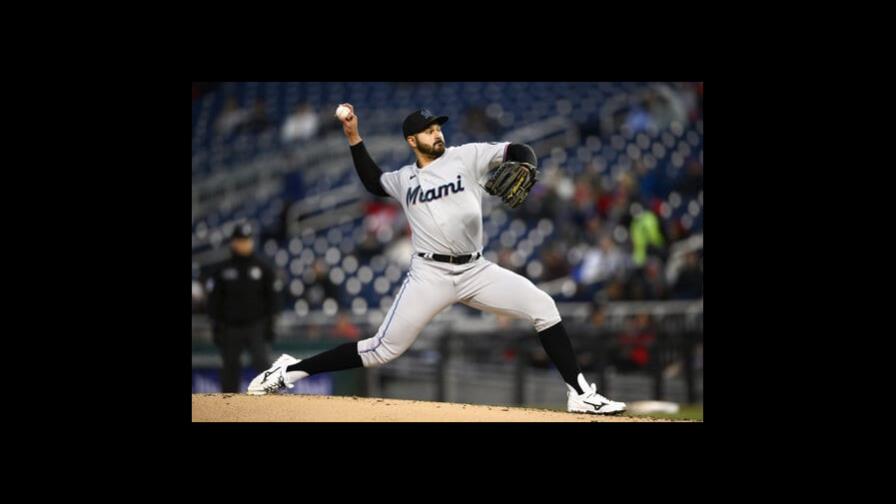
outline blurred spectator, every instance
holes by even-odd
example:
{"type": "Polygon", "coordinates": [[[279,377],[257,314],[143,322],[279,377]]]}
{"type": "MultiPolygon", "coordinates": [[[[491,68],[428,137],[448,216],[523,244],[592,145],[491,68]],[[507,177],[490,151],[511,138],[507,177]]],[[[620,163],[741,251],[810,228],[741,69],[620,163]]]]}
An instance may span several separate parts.
{"type": "MultiPolygon", "coordinates": [[[[393,232],[397,222],[403,217],[400,211],[400,204],[394,200],[371,200],[365,206],[365,215],[364,224],[366,228],[376,234],[387,234],[393,232]]],[[[381,240],[385,243],[391,240],[391,235],[389,238],[381,240]]]]}
{"type": "Polygon", "coordinates": [[[601,190],[597,192],[596,203],[598,214],[604,219],[608,219],[614,200],[614,196],[602,182],[601,186],[601,190]]]}
{"type": "Polygon", "coordinates": [[[312,268],[306,271],[303,280],[307,287],[304,291],[303,297],[308,304],[309,308],[313,310],[322,308],[324,303],[328,298],[338,302],[339,298],[339,287],[330,280],[329,275],[329,268],[323,258],[319,258],[314,261],[312,268]]]}
{"type": "Polygon", "coordinates": [[[703,83],[675,83],[672,87],[680,99],[690,121],[695,122],[702,118],[702,93],[703,83]]]}
{"type": "Polygon", "coordinates": [[[656,215],[651,210],[646,210],[638,203],[632,204],[632,220],[630,228],[630,232],[633,250],[632,260],[636,267],[640,267],[644,265],[649,251],[661,257],[664,252],[665,243],[660,222],[656,215]]]}
{"type": "Polygon", "coordinates": [[[625,225],[625,219],[628,215],[630,210],[630,206],[633,201],[637,201],[637,182],[635,178],[631,173],[623,171],[617,176],[617,184],[611,195],[602,202],[598,199],[598,206],[599,210],[603,207],[603,212],[601,216],[610,223],[614,225],[619,224],[625,225]]]}
{"type": "MultiPolygon", "coordinates": [[[[283,180],[284,190],[282,194],[285,200],[289,202],[294,202],[301,200],[306,190],[303,173],[300,171],[285,174],[283,180]]],[[[290,222],[290,213],[291,203],[287,203],[282,205],[277,214],[271,234],[277,241],[282,241],[287,240],[291,232],[292,222],[290,222]]],[[[298,225],[298,220],[294,223],[298,225]]],[[[299,232],[294,230],[292,232],[299,232]]]]}
{"type": "Polygon", "coordinates": [[[499,133],[500,129],[500,123],[495,119],[487,114],[486,110],[479,106],[475,105],[470,107],[465,111],[462,123],[463,132],[475,138],[493,137],[499,133]]]}
{"type": "Polygon", "coordinates": [[[556,222],[556,205],[554,201],[556,199],[556,195],[551,188],[544,184],[536,184],[532,189],[529,195],[523,205],[516,209],[521,219],[528,222],[537,222],[540,218],[545,218],[556,222]]]}
{"type": "MultiPolygon", "coordinates": [[[[602,374],[607,362],[607,347],[608,339],[613,336],[606,324],[605,310],[603,305],[594,305],[590,317],[586,322],[586,326],[580,331],[584,337],[579,340],[576,354],[581,368],[585,371],[598,372],[602,374]]],[[[605,382],[602,375],[599,382],[605,382]]]]}
{"type": "Polygon", "coordinates": [[[620,301],[624,299],[624,280],[621,278],[615,278],[610,281],[606,288],[606,296],[608,301],[620,301]]]}
{"type": "Polygon", "coordinates": [[[665,300],[667,297],[666,287],[663,275],[663,261],[659,258],[654,257],[647,260],[644,270],[645,289],[646,299],[651,300],[665,300]]]}
{"type": "Polygon", "coordinates": [[[386,248],[395,238],[396,228],[406,231],[404,217],[402,213],[398,211],[400,205],[393,200],[389,201],[379,200],[370,200],[365,205],[365,215],[362,227],[364,233],[358,246],[358,254],[363,261],[367,261],[374,256],[384,253],[386,248]]]}
{"type": "Polygon", "coordinates": [[[648,168],[642,161],[638,160],[633,162],[633,168],[637,176],[638,184],[638,193],[642,199],[649,201],[663,193],[663,183],[662,176],[658,170],[648,168]]]}
{"type": "Polygon", "coordinates": [[[337,318],[337,323],[333,326],[331,336],[337,339],[346,339],[352,341],[356,341],[360,339],[361,332],[359,328],[353,323],[348,315],[342,312],[337,318]]]}
{"type": "Polygon", "coordinates": [[[253,227],[247,223],[239,223],[231,235],[231,258],[215,268],[207,283],[209,292],[208,310],[212,323],[214,341],[221,351],[223,365],[221,375],[222,393],[239,393],[240,358],[244,348],[249,351],[253,368],[260,373],[270,366],[268,344],[274,339],[274,319],[280,307],[275,286],[276,277],[273,268],[254,254],[253,227]]]}
{"type": "Polygon", "coordinates": [[[656,332],[649,314],[639,314],[628,319],[624,330],[617,335],[614,347],[611,353],[611,361],[619,372],[628,372],[646,370],[651,360],[651,350],[656,340],[656,332]]]}
{"type": "Polygon", "coordinates": [[[540,168],[541,174],[526,202],[517,210],[522,218],[535,221],[545,218],[550,220],[560,227],[569,224],[568,220],[573,218],[573,210],[570,201],[574,196],[576,187],[571,177],[554,162],[549,159],[540,168]]]}
{"type": "Polygon", "coordinates": [[[656,100],[654,93],[649,92],[641,101],[637,102],[629,108],[628,114],[622,127],[627,129],[636,134],[643,131],[657,128],[656,123],[651,114],[652,109],[656,100]]]}
{"type": "Polygon", "coordinates": [[[567,276],[570,272],[570,267],[561,243],[555,243],[541,253],[541,261],[544,267],[543,280],[548,281],[567,276]]]}
{"type": "Polygon", "coordinates": [[[702,298],[703,294],[702,283],[703,278],[702,269],[702,261],[696,252],[687,253],[685,267],[680,271],[672,289],[672,297],[675,299],[695,299],[702,298]]]}
{"type": "Polygon", "coordinates": [[[584,174],[576,178],[574,195],[573,196],[573,207],[575,211],[577,224],[581,227],[584,227],[585,221],[596,215],[597,211],[596,206],[596,197],[590,175],[584,174]]]}
{"type": "Polygon", "coordinates": [[[384,243],[377,239],[376,233],[369,229],[366,229],[361,240],[357,245],[357,253],[362,262],[369,262],[371,258],[384,252],[385,247],[384,243]]]}
{"type": "Polygon", "coordinates": [[[609,236],[605,236],[601,238],[599,246],[588,250],[584,255],[583,260],[578,270],[577,280],[581,283],[587,284],[606,280],[622,272],[625,267],[625,259],[624,255],[609,236]]]}
{"type": "Polygon", "coordinates": [[[675,91],[672,87],[666,84],[659,83],[651,85],[652,89],[647,94],[650,98],[648,102],[650,114],[655,121],[655,127],[659,129],[666,129],[674,122],[684,125],[688,120],[688,111],[685,103],[682,99],[680,93],[675,91]]]}
{"type": "Polygon", "coordinates": [[[629,300],[663,300],[667,297],[665,284],[663,276],[663,263],[659,258],[653,257],[649,257],[643,267],[632,269],[625,285],[625,297],[629,300]]]}
{"type": "Polygon", "coordinates": [[[265,103],[263,99],[259,98],[256,101],[245,125],[246,130],[252,133],[260,133],[270,127],[271,123],[268,117],[265,103]]]}
{"type": "Polygon", "coordinates": [[[661,223],[657,216],[652,211],[644,209],[640,203],[632,203],[631,208],[631,217],[630,232],[633,252],[631,258],[633,267],[627,280],[625,288],[625,298],[633,300],[656,300],[665,298],[666,294],[662,276],[663,268],[662,263],[667,254],[665,237],[663,236],[661,223]]]}
{"type": "Polygon", "coordinates": [[[687,164],[687,168],[682,175],[676,184],[675,189],[680,192],[683,196],[696,197],[699,192],[703,190],[703,166],[697,159],[690,159],[687,164]]]}
{"type": "Polygon", "coordinates": [[[191,287],[191,299],[192,313],[200,313],[204,311],[206,299],[204,291],[200,282],[193,279],[191,287]]]}
{"type": "Polygon", "coordinates": [[[250,117],[250,111],[240,108],[234,96],[229,96],[226,101],[223,109],[216,123],[216,129],[218,133],[225,136],[239,129],[250,117]]]}
{"type": "Polygon", "coordinates": [[[309,104],[300,104],[295,113],[289,116],[285,122],[281,130],[281,138],[283,142],[302,141],[314,138],[320,127],[320,121],[318,116],[311,108],[309,104]]]}
{"type": "Polygon", "coordinates": [[[603,235],[603,227],[602,222],[599,216],[595,215],[588,219],[585,223],[583,241],[594,244],[599,244],[603,235]]]}
{"type": "Polygon", "coordinates": [[[411,236],[411,231],[409,226],[404,228],[400,237],[391,241],[385,249],[384,254],[391,263],[397,264],[399,268],[406,269],[410,267],[410,262],[414,252],[411,236]]]}
{"type": "Polygon", "coordinates": [[[673,219],[671,220],[665,221],[663,226],[664,232],[667,237],[670,244],[679,241],[688,237],[689,233],[684,227],[679,219],[673,219]]]}
{"type": "Polygon", "coordinates": [[[514,272],[519,273],[519,268],[515,266],[512,259],[515,249],[506,247],[502,247],[498,252],[497,264],[502,267],[509,270],[514,272]]]}

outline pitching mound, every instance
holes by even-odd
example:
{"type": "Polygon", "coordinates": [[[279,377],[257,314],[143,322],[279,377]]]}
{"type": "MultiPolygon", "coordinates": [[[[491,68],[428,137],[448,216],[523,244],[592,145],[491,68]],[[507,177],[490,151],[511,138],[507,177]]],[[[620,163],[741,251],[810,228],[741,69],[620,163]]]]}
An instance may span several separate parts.
{"type": "Polygon", "coordinates": [[[523,408],[387,399],[331,396],[297,395],[281,395],[253,396],[242,394],[193,394],[192,399],[192,421],[197,422],[651,422],[670,421],[642,417],[575,414],[548,410],[523,408]]]}

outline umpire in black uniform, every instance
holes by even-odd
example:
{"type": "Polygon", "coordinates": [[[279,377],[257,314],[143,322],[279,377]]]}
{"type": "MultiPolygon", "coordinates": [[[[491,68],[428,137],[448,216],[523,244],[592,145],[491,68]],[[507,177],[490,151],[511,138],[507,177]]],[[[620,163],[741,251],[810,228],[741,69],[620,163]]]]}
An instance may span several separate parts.
{"type": "Polygon", "coordinates": [[[249,351],[253,368],[259,373],[270,367],[269,344],[274,338],[273,325],[277,309],[274,272],[271,267],[253,254],[254,247],[252,226],[247,223],[239,223],[231,235],[231,258],[218,266],[212,274],[211,291],[208,298],[208,310],[212,322],[214,342],[220,349],[224,365],[221,373],[222,393],[239,393],[240,358],[244,348],[249,351]]]}

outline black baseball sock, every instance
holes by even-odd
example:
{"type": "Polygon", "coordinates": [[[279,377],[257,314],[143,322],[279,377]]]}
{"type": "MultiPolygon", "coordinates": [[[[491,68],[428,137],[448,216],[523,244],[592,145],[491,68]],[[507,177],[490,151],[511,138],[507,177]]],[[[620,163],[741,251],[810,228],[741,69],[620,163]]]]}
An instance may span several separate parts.
{"type": "Polygon", "coordinates": [[[286,371],[302,371],[312,375],[324,372],[337,371],[362,367],[363,365],[360,355],[358,354],[356,342],[344,344],[332,349],[303,360],[300,362],[287,367],[286,371]]]}
{"type": "Polygon", "coordinates": [[[562,322],[560,322],[538,333],[539,339],[547,354],[558,369],[566,383],[573,387],[580,394],[584,393],[577,381],[577,377],[581,372],[572,349],[571,343],[562,322]]]}

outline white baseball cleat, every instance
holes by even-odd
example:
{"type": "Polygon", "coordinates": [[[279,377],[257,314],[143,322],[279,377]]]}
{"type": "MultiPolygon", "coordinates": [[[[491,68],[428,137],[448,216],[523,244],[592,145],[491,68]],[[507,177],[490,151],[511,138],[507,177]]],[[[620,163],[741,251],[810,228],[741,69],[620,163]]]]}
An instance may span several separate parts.
{"type": "Polygon", "coordinates": [[[301,361],[287,354],[282,354],[272,365],[269,369],[255,377],[248,386],[247,393],[250,395],[262,395],[274,393],[284,388],[293,388],[293,384],[287,379],[286,372],[287,367],[301,361]]]}
{"type": "Polygon", "coordinates": [[[624,412],[627,409],[625,403],[612,401],[597,393],[596,388],[596,384],[589,384],[580,373],[578,379],[579,384],[583,391],[583,394],[578,394],[573,387],[567,384],[568,390],[568,411],[576,413],[603,414],[616,414],[624,412]]]}

